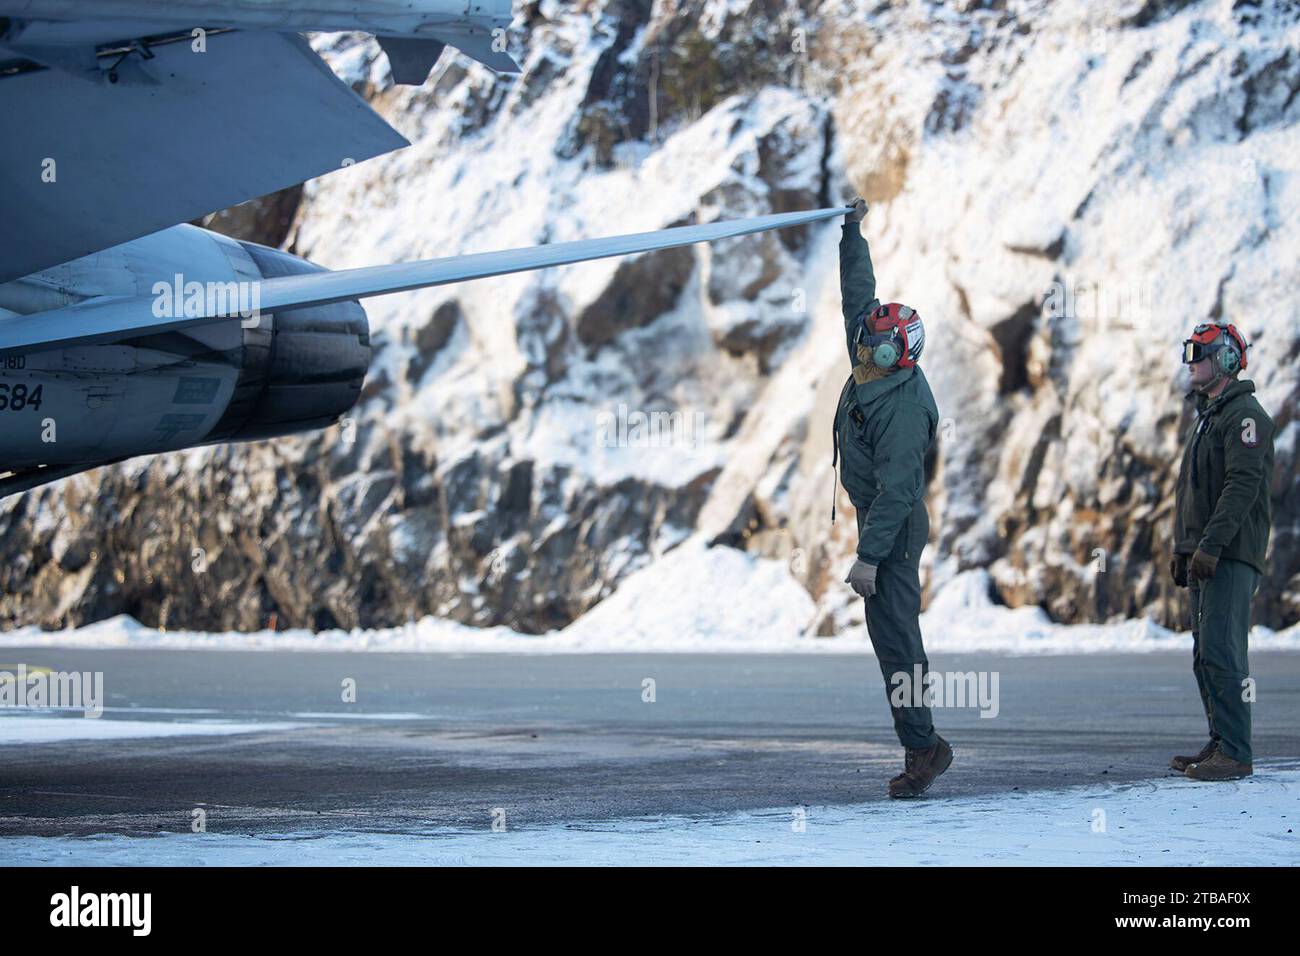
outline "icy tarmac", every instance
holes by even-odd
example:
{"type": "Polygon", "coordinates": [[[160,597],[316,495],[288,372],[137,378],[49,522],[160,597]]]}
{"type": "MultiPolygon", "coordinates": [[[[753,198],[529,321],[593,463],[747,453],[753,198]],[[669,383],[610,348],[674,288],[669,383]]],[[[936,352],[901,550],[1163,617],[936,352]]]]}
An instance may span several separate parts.
{"type": "Polygon", "coordinates": [[[1295,827],[1300,811],[1300,655],[1255,653],[1257,776],[1239,783],[1208,786],[1177,777],[1164,767],[1170,754],[1198,747],[1205,732],[1186,653],[1069,656],[933,655],[935,670],[1000,674],[997,717],[988,720],[974,707],[935,710],[936,723],[956,748],[956,763],[924,800],[901,805],[883,799],[884,784],[900,764],[875,660],[863,655],[311,653],[10,648],[5,655],[38,668],[103,672],[108,705],[99,720],[52,713],[0,715],[0,864],[598,863],[1001,863],[1296,864],[1300,859],[1295,827]],[[103,726],[92,740],[51,738],[50,723],[103,726]]]}
{"type": "Polygon", "coordinates": [[[777,808],[719,816],[637,819],[512,830],[445,830],[399,834],[348,832],[248,836],[210,833],[139,837],[120,836],[7,838],[0,846],[7,865],[150,866],[611,866],[744,865],[815,866],[1027,865],[1032,866],[1295,866],[1300,858],[1294,827],[1300,820],[1300,771],[1293,762],[1271,763],[1250,780],[1215,787],[1178,778],[1112,787],[1104,786],[927,801],[918,804],[878,803],[837,807],[777,808]]]}

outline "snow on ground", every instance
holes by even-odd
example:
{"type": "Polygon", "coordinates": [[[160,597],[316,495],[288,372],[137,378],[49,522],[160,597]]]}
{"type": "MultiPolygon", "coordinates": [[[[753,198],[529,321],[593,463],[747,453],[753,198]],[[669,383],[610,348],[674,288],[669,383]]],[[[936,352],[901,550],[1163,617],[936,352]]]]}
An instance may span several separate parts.
{"type": "Polygon", "coordinates": [[[123,720],[74,716],[35,716],[28,709],[0,711],[0,746],[20,744],[42,744],[76,740],[107,740],[186,736],[203,736],[269,732],[296,728],[299,724],[270,722],[200,721],[123,720]]]}
{"type": "Polygon", "coordinates": [[[0,859],[7,865],[395,865],[1161,865],[1300,865],[1300,768],[1289,762],[1257,767],[1257,776],[1231,784],[1203,784],[1175,777],[1138,785],[1089,787],[953,799],[933,796],[907,804],[884,802],[856,806],[779,808],[718,817],[587,822],[527,830],[438,831],[410,834],[342,832],[257,837],[221,834],[161,834],[157,837],[21,838],[0,839],[0,859]]]}
{"type": "Polygon", "coordinates": [[[615,593],[559,633],[558,639],[578,650],[697,650],[705,646],[724,650],[776,649],[797,640],[815,610],[811,598],[788,572],[783,562],[755,558],[731,547],[706,548],[698,539],[691,539],[644,569],[629,575],[615,593]]]}
{"type": "MultiPolygon", "coordinates": [[[[759,558],[728,547],[707,548],[693,538],[628,577],[615,593],[563,630],[541,635],[524,634],[505,627],[476,628],[431,616],[398,628],[313,633],[305,630],[211,633],[154,630],[124,615],[76,629],[48,633],[31,626],[0,635],[0,647],[144,648],[225,650],[574,653],[585,652],[871,653],[870,643],[860,623],[835,639],[808,634],[814,604],[783,562],[759,558]]],[[[936,594],[921,621],[927,648],[932,653],[997,652],[1017,655],[1172,651],[1190,651],[1190,634],[1166,629],[1145,618],[1101,625],[1054,624],[1040,607],[1009,608],[992,603],[987,572],[973,570],[954,577],[936,594]]],[[[1300,650],[1300,624],[1281,631],[1256,626],[1251,635],[1252,650],[1300,650]]]]}

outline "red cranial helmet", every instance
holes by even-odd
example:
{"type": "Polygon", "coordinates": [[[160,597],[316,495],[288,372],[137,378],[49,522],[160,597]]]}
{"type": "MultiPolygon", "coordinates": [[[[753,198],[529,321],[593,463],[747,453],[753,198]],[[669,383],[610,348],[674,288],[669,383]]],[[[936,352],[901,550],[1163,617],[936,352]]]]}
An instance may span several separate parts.
{"type": "Polygon", "coordinates": [[[1191,337],[1184,341],[1183,363],[1189,364],[1213,357],[1217,372],[1230,375],[1246,368],[1248,343],[1234,325],[1226,323],[1206,323],[1196,326],[1191,337]]]}
{"type": "Polygon", "coordinates": [[[903,368],[914,366],[920,358],[925,340],[924,327],[920,316],[911,308],[900,303],[887,303],[863,314],[857,342],[871,348],[875,364],[885,368],[897,366],[903,368]]]}

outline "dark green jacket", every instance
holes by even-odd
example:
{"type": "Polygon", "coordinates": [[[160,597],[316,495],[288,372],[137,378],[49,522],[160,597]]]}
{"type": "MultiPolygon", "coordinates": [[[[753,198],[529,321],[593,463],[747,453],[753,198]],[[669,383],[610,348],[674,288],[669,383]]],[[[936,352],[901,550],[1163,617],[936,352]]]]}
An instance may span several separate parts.
{"type": "Polygon", "coordinates": [[[1243,380],[1230,383],[1216,399],[1207,401],[1201,394],[1188,394],[1197,401],[1198,417],[1185,442],[1178,483],[1175,513],[1175,553],[1190,554],[1198,548],[1213,556],[1244,561],[1263,574],[1271,526],[1270,489],[1273,469],[1275,425],[1254,396],[1254,382],[1243,380]]]}
{"type": "MultiPolygon", "coordinates": [[[[925,376],[917,365],[858,386],[851,374],[841,392],[834,423],[836,458],[842,457],[839,477],[855,508],[866,513],[859,537],[857,556],[867,563],[878,564],[886,558],[916,560],[929,532],[924,500],[924,459],[935,437],[939,414],[925,376]]],[[[858,365],[853,342],[862,313],[875,305],[875,280],[867,244],[857,224],[845,224],[840,245],[842,306],[851,365],[858,365]]]]}

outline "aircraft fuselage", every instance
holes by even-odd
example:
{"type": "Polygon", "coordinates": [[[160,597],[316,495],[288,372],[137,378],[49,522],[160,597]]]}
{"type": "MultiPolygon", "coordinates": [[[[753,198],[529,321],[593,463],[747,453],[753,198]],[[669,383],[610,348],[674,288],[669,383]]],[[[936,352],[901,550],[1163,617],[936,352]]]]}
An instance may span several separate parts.
{"type": "Polygon", "coordinates": [[[84,19],[90,6],[97,20],[134,20],[149,24],[170,23],[238,29],[270,29],[288,32],[319,31],[355,31],[381,35],[414,36],[450,28],[456,31],[507,26],[511,18],[511,0],[302,0],[288,5],[280,0],[96,0],[90,5],[83,0],[0,0],[0,15],[18,20],[75,22],[84,19]]]}

